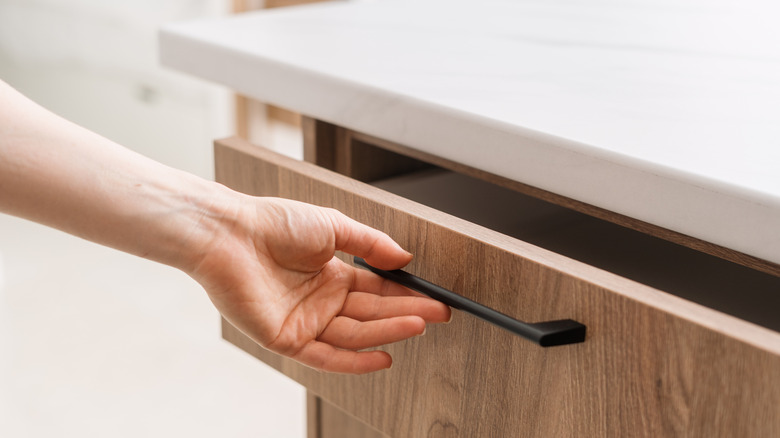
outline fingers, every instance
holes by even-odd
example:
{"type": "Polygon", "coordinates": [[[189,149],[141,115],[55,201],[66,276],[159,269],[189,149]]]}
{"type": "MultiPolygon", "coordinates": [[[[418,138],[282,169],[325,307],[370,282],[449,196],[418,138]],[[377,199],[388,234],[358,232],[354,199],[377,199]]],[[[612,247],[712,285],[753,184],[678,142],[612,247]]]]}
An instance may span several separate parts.
{"type": "Polygon", "coordinates": [[[423,297],[423,295],[390,280],[385,279],[367,270],[355,267],[353,281],[350,291],[355,291],[368,292],[383,296],[414,296],[423,297]]]}
{"type": "Polygon", "coordinates": [[[392,343],[423,334],[425,330],[425,322],[422,318],[415,316],[402,316],[364,322],[342,316],[334,318],[317,339],[340,349],[359,350],[392,343]]]}
{"type": "Polygon", "coordinates": [[[388,353],[381,351],[352,351],[394,342],[414,336],[422,334],[425,327],[424,321],[415,317],[401,317],[382,321],[362,322],[351,320],[345,317],[336,317],[317,340],[309,342],[291,358],[313,368],[328,372],[355,374],[363,374],[389,368],[392,364],[392,359],[388,353]]]}
{"type": "Polygon", "coordinates": [[[308,343],[295,354],[292,358],[304,364],[323,371],[354,374],[362,374],[389,368],[393,364],[390,355],[382,351],[354,351],[395,342],[422,334],[425,329],[425,323],[421,318],[413,316],[396,317],[375,321],[363,322],[342,316],[334,318],[322,334],[314,341],[308,343]]]}
{"type": "Polygon", "coordinates": [[[412,296],[381,296],[369,293],[353,292],[347,296],[340,315],[358,321],[370,321],[411,315],[420,317],[427,323],[440,323],[449,321],[451,317],[451,310],[447,305],[428,298],[412,296]]]}
{"type": "Polygon", "coordinates": [[[392,359],[388,353],[381,351],[358,352],[352,351],[340,350],[331,345],[322,342],[312,341],[301,349],[293,358],[294,359],[308,366],[324,371],[337,373],[362,374],[381,370],[389,368],[392,364],[392,359]]]}
{"type": "Polygon", "coordinates": [[[334,227],[336,242],[336,249],[364,258],[368,263],[380,269],[390,270],[402,268],[411,261],[412,255],[403,249],[392,239],[384,233],[356,221],[335,210],[327,210],[334,227]]]}
{"type": "Polygon", "coordinates": [[[341,314],[361,321],[405,315],[418,315],[430,323],[446,322],[451,319],[451,309],[446,305],[368,271],[355,268],[351,290],[356,292],[352,292],[348,295],[342,310],[341,314]],[[408,300],[401,299],[384,301],[383,297],[416,298],[408,300]]]}
{"type": "Polygon", "coordinates": [[[389,368],[392,364],[392,359],[388,353],[381,351],[354,351],[395,342],[423,334],[426,322],[415,316],[406,316],[366,322],[357,321],[347,317],[340,316],[333,319],[320,336],[315,340],[309,342],[290,357],[306,365],[322,371],[355,374],[362,374],[389,368]]]}

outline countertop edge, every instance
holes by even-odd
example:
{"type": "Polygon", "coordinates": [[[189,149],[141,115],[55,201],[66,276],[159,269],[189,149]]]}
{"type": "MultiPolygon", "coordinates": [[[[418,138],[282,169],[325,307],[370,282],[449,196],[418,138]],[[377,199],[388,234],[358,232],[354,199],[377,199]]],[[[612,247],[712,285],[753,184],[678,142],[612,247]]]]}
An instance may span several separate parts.
{"type": "Polygon", "coordinates": [[[754,232],[758,229],[771,230],[780,222],[780,206],[764,195],[615,154],[546,134],[508,125],[336,78],[248,54],[205,41],[186,33],[187,26],[171,25],[160,30],[160,60],[164,66],[227,86],[244,95],[351,129],[408,146],[580,201],[772,262],[780,264],[780,233],[774,237],[754,232]],[[475,148],[474,144],[488,144],[491,154],[475,148]],[[503,153],[512,158],[496,161],[488,158],[503,153]],[[262,72],[262,83],[258,78],[258,72],[262,72]],[[373,115],[382,112],[382,119],[373,115]]]}

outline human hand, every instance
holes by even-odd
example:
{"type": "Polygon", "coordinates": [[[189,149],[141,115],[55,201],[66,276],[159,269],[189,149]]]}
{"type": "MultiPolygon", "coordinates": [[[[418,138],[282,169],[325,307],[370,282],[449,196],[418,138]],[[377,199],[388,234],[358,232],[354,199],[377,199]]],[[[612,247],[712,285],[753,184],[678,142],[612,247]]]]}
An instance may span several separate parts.
{"type": "Polygon", "coordinates": [[[391,359],[387,353],[357,351],[421,334],[427,322],[448,321],[451,311],[443,304],[418,296],[367,271],[358,270],[333,257],[337,249],[365,258],[370,264],[383,269],[401,268],[412,258],[384,234],[356,222],[333,210],[275,198],[254,198],[231,191],[217,184],[158,163],[48,112],[0,80],[0,212],[17,215],[117,249],[182,269],[202,284],[218,309],[231,323],[265,347],[313,367],[329,371],[363,373],[390,367],[391,359]]]}
{"type": "Polygon", "coordinates": [[[361,350],[406,339],[424,333],[426,323],[444,322],[450,320],[450,310],[446,305],[418,295],[401,286],[361,269],[354,268],[333,256],[339,250],[362,257],[371,265],[381,269],[399,269],[413,258],[385,234],[359,223],[336,211],[285,199],[244,197],[240,203],[218,221],[223,224],[213,235],[191,275],[205,287],[212,301],[225,318],[240,330],[268,349],[320,370],[359,374],[388,368],[393,361],[386,352],[361,350]]]}

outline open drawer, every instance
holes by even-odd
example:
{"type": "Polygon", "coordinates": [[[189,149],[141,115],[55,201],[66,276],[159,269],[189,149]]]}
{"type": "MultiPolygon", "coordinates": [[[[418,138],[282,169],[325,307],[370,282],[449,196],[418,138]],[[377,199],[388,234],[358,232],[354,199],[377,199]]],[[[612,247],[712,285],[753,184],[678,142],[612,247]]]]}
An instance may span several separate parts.
{"type": "Polygon", "coordinates": [[[451,324],[431,326],[425,336],[384,347],[394,358],[393,369],[364,376],[333,375],[317,372],[264,350],[225,322],[222,336],[304,385],[312,392],[390,436],[406,437],[427,436],[780,436],[780,333],[686,300],[360,182],[304,162],[300,162],[251,145],[237,138],[216,142],[217,180],[234,189],[254,195],[285,197],[337,209],[362,222],[386,232],[416,256],[406,271],[502,312],[528,322],[573,319],[588,326],[585,343],[545,348],[457,311],[451,324]]]}

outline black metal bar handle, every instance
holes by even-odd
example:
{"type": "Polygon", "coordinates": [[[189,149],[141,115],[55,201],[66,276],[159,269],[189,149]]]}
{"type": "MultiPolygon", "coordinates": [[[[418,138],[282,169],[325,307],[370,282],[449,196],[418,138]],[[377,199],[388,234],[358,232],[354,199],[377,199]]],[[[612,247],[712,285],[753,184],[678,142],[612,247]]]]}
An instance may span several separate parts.
{"type": "Polygon", "coordinates": [[[424,294],[451,307],[471,314],[486,321],[545,347],[584,342],[586,333],[586,326],[576,321],[570,319],[533,323],[528,323],[517,320],[497,311],[401,270],[386,271],[375,268],[369,265],[361,258],[355,256],[354,261],[356,265],[367,269],[382,277],[424,294]]]}

